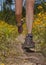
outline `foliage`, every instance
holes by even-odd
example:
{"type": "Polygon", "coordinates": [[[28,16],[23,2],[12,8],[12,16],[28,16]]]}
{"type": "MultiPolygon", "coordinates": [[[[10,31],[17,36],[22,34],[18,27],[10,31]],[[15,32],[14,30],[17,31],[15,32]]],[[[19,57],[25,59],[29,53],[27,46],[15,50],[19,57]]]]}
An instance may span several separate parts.
{"type": "Polygon", "coordinates": [[[10,24],[16,25],[14,24],[16,24],[15,19],[15,15],[14,11],[4,10],[6,11],[0,12],[0,20],[2,20],[10,24]]]}
{"type": "Polygon", "coordinates": [[[14,36],[16,37],[16,35],[17,35],[17,27],[9,24],[3,21],[0,21],[0,32],[3,32],[5,34],[6,38],[12,36],[12,34],[15,34],[14,36]]]}
{"type": "Polygon", "coordinates": [[[6,0],[5,2],[7,7],[8,5],[10,10],[11,10],[11,8],[12,0],[6,0]]]}
{"type": "Polygon", "coordinates": [[[15,19],[15,12],[13,10],[9,9],[9,7],[4,1],[3,4],[3,11],[0,11],[0,20],[2,20],[10,24],[16,24],[15,19]],[[13,23],[13,21],[14,21],[14,22],[13,23]]]}
{"type": "Polygon", "coordinates": [[[34,36],[34,40],[36,41],[37,44],[37,42],[40,43],[41,46],[45,44],[46,43],[45,38],[46,40],[45,36],[46,32],[45,33],[46,27],[46,13],[42,12],[41,11],[38,15],[37,13],[37,16],[34,22],[33,26],[33,30],[34,34],[33,32],[34,36]]]}
{"type": "Polygon", "coordinates": [[[6,0],[6,4],[9,4],[7,3],[11,4],[12,2],[12,0],[6,0]]]}
{"type": "Polygon", "coordinates": [[[35,4],[35,8],[37,9],[34,9],[35,14],[37,14],[41,12],[41,11],[45,11],[46,13],[46,2],[43,1],[41,4],[35,4]]]}
{"type": "Polygon", "coordinates": [[[17,27],[9,24],[5,22],[0,20],[0,58],[1,62],[5,61],[6,56],[8,56],[13,45],[12,43],[11,45],[12,41],[13,40],[17,37],[18,33],[17,31],[17,27]]]}

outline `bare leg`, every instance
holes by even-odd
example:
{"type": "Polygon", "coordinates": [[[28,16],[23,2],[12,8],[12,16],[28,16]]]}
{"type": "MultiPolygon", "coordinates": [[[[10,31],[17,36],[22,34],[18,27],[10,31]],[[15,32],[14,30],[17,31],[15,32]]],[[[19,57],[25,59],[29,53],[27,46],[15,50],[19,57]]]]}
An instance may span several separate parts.
{"type": "Polygon", "coordinates": [[[33,42],[32,29],[32,24],[34,19],[33,15],[34,17],[34,4],[35,0],[26,0],[26,21],[28,33],[25,39],[24,46],[23,44],[23,49],[25,49],[27,53],[28,52],[34,52],[35,51],[34,47],[35,49],[35,43],[33,42]]]}
{"type": "Polygon", "coordinates": [[[18,25],[20,25],[22,14],[22,0],[15,0],[15,4],[16,8],[15,6],[16,14],[16,20],[18,25]]]}
{"type": "Polygon", "coordinates": [[[32,31],[32,24],[34,19],[33,15],[34,17],[34,4],[35,0],[26,0],[26,20],[28,32],[29,35],[32,31]]]}
{"type": "Polygon", "coordinates": [[[21,19],[22,15],[22,0],[15,0],[15,6],[17,7],[15,7],[16,19],[17,24],[18,28],[18,32],[21,33],[22,33],[23,30],[22,25],[21,19]]]}

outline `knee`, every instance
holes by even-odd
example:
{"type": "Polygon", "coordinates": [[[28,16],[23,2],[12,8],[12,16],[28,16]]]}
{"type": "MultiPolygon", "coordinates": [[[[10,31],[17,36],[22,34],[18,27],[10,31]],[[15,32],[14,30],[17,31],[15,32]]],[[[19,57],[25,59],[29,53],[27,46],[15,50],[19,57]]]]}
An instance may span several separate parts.
{"type": "Polygon", "coordinates": [[[35,2],[35,0],[27,0],[27,5],[31,7],[33,7],[35,2]]]}

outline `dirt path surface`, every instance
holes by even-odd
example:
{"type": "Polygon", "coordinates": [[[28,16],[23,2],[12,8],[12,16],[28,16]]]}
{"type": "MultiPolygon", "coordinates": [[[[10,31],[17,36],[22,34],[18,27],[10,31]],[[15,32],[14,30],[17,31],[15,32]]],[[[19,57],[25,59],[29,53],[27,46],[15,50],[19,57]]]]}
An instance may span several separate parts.
{"type": "Polygon", "coordinates": [[[43,55],[40,53],[35,53],[37,52],[33,53],[25,53],[22,48],[22,43],[24,42],[25,36],[24,35],[20,35],[14,40],[16,41],[13,41],[9,42],[13,44],[12,45],[10,52],[10,56],[9,54],[5,59],[6,64],[4,65],[46,65],[45,63],[45,59],[43,55]]]}

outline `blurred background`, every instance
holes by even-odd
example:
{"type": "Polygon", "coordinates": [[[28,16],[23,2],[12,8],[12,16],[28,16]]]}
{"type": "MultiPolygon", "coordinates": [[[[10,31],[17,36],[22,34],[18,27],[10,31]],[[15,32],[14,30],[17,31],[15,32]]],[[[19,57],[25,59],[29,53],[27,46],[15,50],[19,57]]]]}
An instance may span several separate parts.
{"type": "MultiPolygon", "coordinates": [[[[0,0],[0,21],[1,19],[7,21],[9,23],[11,22],[12,24],[15,24],[15,14],[14,13],[15,13],[15,3],[14,0],[0,0]],[[14,23],[12,23],[12,21],[14,20],[14,23]],[[11,19],[10,16],[11,16],[11,19]],[[8,14],[10,14],[8,15],[8,14]],[[12,20],[12,19],[14,19],[12,20]],[[9,13],[10,12],[10,13],[9,13]]],[[[35,6],[34,6],[35,12],[34,12],[35,14],[39,13],[41,11],[41,9],[43,10],[44,9],[44,11],[46,11],[46,0],[37,0],[35,1],[35,6]],[[41,9],[38,8],[39,5],[40,5],[41,9]],[[42,7],[41,6],[42,6],[42,7]]],[[[24,17],[25,16],[26,12],[25,12],[26,3],[25,2],[26,0],[23,0],[23,11],[22,14],[24,15],[22,17],[24,17]]]]}

